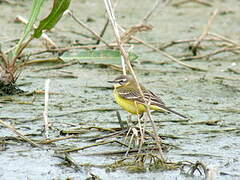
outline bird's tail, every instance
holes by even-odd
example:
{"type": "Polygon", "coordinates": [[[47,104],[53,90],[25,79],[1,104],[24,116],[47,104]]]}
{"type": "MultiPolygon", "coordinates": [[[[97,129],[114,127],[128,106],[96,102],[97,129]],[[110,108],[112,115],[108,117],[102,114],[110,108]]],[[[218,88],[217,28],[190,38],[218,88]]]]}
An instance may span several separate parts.
{"type": "Polygon", "coordinates": [[[168,112],[174,113],[175,114],[183,118],[187,119],[187,117],[169,108],[165,107],[163,108],[168,112]]]}
{"type": "Polygon", "coordinates": [[[187,119],[188,117],[185,116],[167,107],[163,105],[159,106],[159,104],[157,105],[153,105],[156,106],[152,108],[153,110],[167,112],[173,113],[183,118],[187,119]]]}

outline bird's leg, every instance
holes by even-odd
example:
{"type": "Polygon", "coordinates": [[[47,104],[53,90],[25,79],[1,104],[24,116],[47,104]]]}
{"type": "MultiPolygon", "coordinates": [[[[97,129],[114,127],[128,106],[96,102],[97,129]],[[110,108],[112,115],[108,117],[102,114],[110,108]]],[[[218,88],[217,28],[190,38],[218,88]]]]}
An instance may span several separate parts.
{"type": "Polygon", "coordinates": [[[124,127],[120,114],[119,111],[116,111],[116,113],[120,126],[123,131],[124,127]]]}
{"type": "Polygon", "coordinates": [[[143,119],[142,118],[144,114],[145,113],[141,113],[139,116],[139,119],[143,119]]]}
{"type": "Polygon", "coordinates": [[[128,113],[127,124],[128,127],[131,127],[132,121],[132,117],[130,113],[128,113]]]}

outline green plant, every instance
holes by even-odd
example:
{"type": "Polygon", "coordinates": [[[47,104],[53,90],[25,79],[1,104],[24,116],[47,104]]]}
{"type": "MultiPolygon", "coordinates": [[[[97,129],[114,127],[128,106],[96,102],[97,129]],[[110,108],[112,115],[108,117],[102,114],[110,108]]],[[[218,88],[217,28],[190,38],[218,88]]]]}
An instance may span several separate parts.
{"type": "Polygon", "coordinates": [[[22,67],[24,67],[23,64],[17,62],[23,51],[29,44],[33,39],[41,37],[42,34],[44,30],[48,30],[52,29],[61,18],[65,10],[69,7],[70,3],[71,0],[53,0],[53,6],[48,16],[42,20],[40,22],[37,28],[34,29],[33,27],[37,20],[39,14],[44,2],[44,0],[33,0],[31,14],[30,12],[29,22],[26,24],[25,29],[19,41],[14,48],[7,53],[6,53],[1,50],[1,45],[0,48],[0,88],[1,88],[3,92],[6,88],[3,86],[12,86],[16,81],[19,73],[22,67]]]}

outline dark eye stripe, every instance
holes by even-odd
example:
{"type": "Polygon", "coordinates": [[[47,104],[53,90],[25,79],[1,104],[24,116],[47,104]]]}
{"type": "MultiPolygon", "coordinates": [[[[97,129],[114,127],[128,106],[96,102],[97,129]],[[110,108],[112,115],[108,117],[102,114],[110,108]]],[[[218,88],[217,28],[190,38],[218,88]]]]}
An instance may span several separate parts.
{"type": "Polygon", "coordinates": [[[128,80],[126,79],[119,79],[115,81],[119,82],[124,82],[128,80]]]}

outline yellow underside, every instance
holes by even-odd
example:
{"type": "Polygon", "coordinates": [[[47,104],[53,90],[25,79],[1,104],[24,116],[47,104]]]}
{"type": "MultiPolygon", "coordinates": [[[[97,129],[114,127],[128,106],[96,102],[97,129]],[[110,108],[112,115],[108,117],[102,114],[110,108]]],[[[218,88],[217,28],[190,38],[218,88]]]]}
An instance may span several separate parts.
{"type": "MultiPolygon", "coordinates": [[[[114,96],[116,101],[122,108],[130,113],[135,114],[143,114],[141,113],[146,112],[146,109],[144,105],[136,103],[136,102],[132,100],[128,100],[121,97],[116,93],[118,92],[114,92],[114,96]]],[[[154,110],[164,112],[164,110],[156,106],[151,105],[150,108],[152,110],[154,110]]]]}

